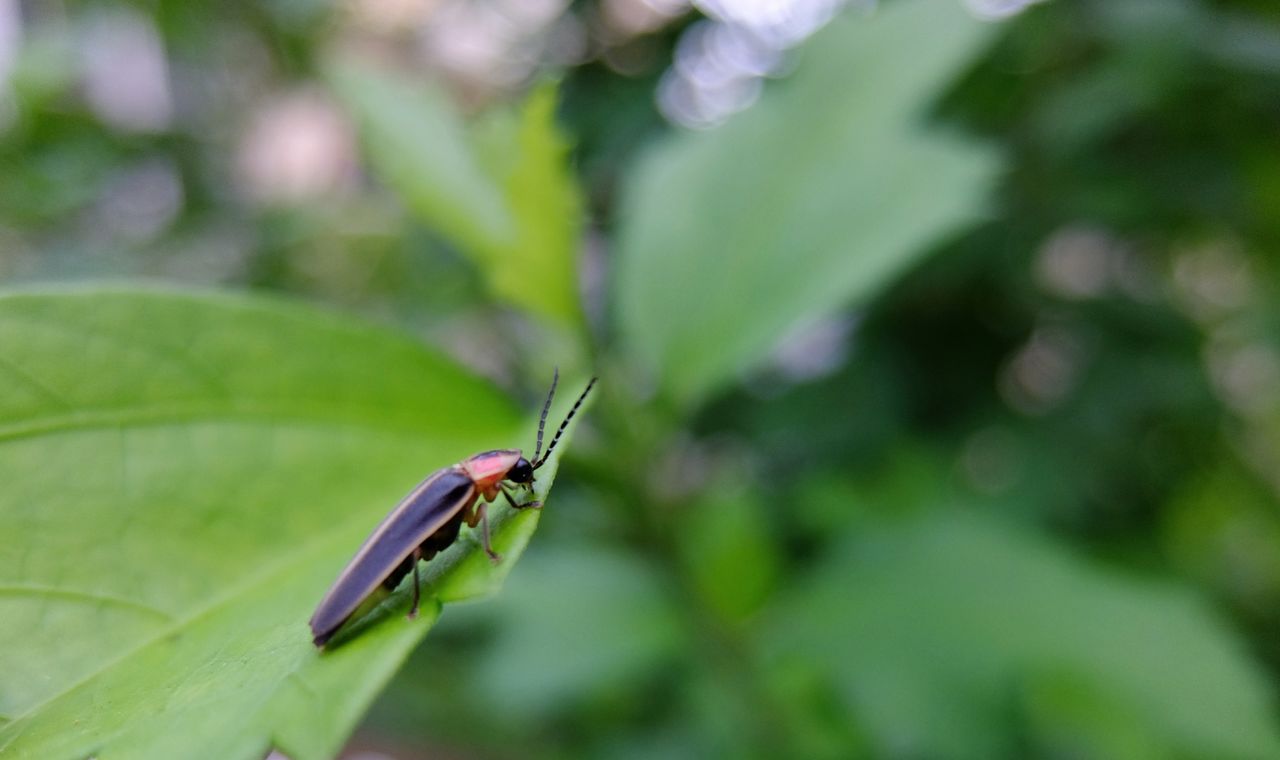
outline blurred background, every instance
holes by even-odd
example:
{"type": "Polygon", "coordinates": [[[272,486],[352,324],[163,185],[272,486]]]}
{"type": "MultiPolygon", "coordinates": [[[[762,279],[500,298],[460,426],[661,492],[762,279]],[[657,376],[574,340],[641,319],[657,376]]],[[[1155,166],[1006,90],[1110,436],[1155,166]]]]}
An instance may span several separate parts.
{"type": "Polygon", "coordinates": [[[537,537],[498,599],[451,608],[365,719],[346,757],[1280,758],[1275,696],[1280,670],[1280,86],[1280,6],[1270,0],[884,0],[270,0],[254,3],[0,1],[0,278],[5,284],[129,277],[284,294],[408,329],[535,406],[553,366],[603,373],[602,393],[573,446],[537,537]],[[472,163],[536,198],[513,246],[494,245],[472,163]],[[552,294],[557,266],[578,291],[552,294]]]}

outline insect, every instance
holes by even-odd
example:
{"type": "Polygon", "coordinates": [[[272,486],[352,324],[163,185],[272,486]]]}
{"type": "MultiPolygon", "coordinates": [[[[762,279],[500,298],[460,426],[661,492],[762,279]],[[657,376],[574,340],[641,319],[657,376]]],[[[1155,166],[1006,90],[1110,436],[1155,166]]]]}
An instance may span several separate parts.
{"type": "Polygon", "coordinates": [[[408,573],[413,573],[413,599],[409,617],[416,617],[420,599],[419,560],[429,560],[456,540],[462,524],[481,527],[483,549],[493,562],[500,557],[491,547],[486,506],[501,494],[514,509],[542,508],[537,500],[518,504],[511,491],[516,487],[533,488],[536,470],[542,467],[597,380],[592,378],[560,425],[544,453],[541,449],[546,420],[558,382],[557,370],[541,413],[534,456],[527,460],[519,449],[504,449],[478,453],[457,464],[435,471],[417,486],[376,527],[325,594],[309,622],[315,646],[322,647],[380,587],[388,592],[395,589],[408,573]]]}

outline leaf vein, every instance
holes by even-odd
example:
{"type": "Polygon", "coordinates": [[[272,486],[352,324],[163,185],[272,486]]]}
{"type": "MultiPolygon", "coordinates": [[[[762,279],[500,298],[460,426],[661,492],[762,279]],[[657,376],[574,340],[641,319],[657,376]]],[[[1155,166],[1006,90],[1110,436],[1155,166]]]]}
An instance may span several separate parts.
{"type": "Polygon", "coordinates": [[[0,443],[47,435],[100,429],[160,426],[197,421],[248,421],[310,423],[343,426],[350,425],[368,429],[398,430],[410,428],[403,421],[356,419],[346,420],[342,416],[323,412],[321,407],[309,408],[296,405],[282,412],[280,406],[286,401],[264,399],[262,405],[179,404],[90,409],[61,415],[50,415],[0,426],[0,443]]]}
{"type": "MultiPolygon", "coordinates": [[[[293,571],[304,558],[328,548],[328,544],[339,538],[345,538],[345,530],[336,528],[300,545],[296,550],[283,555],[277,562],[268,564],[223,595],[211,598],[210,602],[186,616],[176,620],[116,658],[102,664],[62,690],[35,704],[13,718],[14,724],[19,725],[28,717],[49,705],[83,687],[102,674],[127,661],[137,654],[222,608],[233,604],[265,583],[273,577],[293,571]]],[[[344,528],[367,520],[366,516],[359,516],[339,524],[344,528]]],[[[0,743],[0,751],[8,745],[0,743]]]]}
{"type": "Polygon", "coordinates": [[[27,596],[52,600],[60,599],[71,602],[95,603],[130,609],[168,621],[173,620],[173,615],[157,608],[128,598],[94,592],[31,584],[0,584],[0,596],[27,596]]]}

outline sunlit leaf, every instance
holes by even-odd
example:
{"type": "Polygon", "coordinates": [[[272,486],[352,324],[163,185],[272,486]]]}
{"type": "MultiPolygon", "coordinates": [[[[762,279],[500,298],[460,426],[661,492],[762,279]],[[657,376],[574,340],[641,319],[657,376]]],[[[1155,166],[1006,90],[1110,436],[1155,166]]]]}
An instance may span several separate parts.
{"type": "MultiPolygon", "coordinates": [[[[435,601],[414,621],[405,620],[407,593],[394,595],[359,635],[321,655],[311,645],[307,619],[324,590],[377,521],[425,474],[481,449],[522,444],[527,425],[504,398],[442,357],[392,333],[291,305],[235,297],[154,292],[80,292],[0,297],[0,536],[0,715],[0,756],[20,758],[260,758],[274,745],[296,760],[327,757],[336,752],[357,718],[435,618],[435,601]]],[[[537,513],[502,510],[494,545],[505,554],[503,567],[472,561],[477,539],[466,530],[457,544],[427,566],[432,588],[451,599],[491,591],[518,555],[537,522],[537,513]]]]}
{"type": "Polygon", "coordinates": [[[492,286],[498,295],[529,310],[569,324],[576,324],[580,319],[577,283],[577,263],[583,213],[580,192],[569,164],[569,144],[559,132],[555,120],[557,88],[548,83],[536,89],[522,106],[515,144],[514,165],[502,181],[517,231],[516,238],[486,264],[492,286]]]}
{"type": "Polygon", "coordinates": [[[330,78],[339,96],[356,118],[366,151],[380,178],[393,188],[411,210],[470,254],[502,248],[515,236],[514,224],[498,183],[488,176],[470,149],[464,122],[443,90],[426,82],[410,82],[393,74],[349,61],[332,66],[330,78]]]}
{"type": "Polygon", "coordinates": [[[422,220],[441,232],[478,265],[495,297],[563,325],[576,325],[581,321],[577,295],[576,264],[582,218],[582,200],[568,162],[569,150],[555,123],[556,88],[548,84],[535,89],[516,114],[498,113],[481,123],[491,129],[474,132],[443,92],[424,83],[408,81],[390,73],[346,62],[334,67],[332,79],[341,97],[357,118],[373,168],[422,220]]]}
{"type": "Polygon", "coordinates": [[[696,401],[762,360],[787,334],[839,308],[869,299],[922,255],[930,244],[976,219],[998,165],[991,152],[922,126],[926,110],[947,84],[982,50],[990,34],[953,0],[915,0],[887,5],[874,17],[840,19],[806,45],[795,75],[767,90],[759,103],[718,130],[679,135],[650,154],[637,168],[622,211],[616,282],[620,327],[627,345],[677,400],[696,401]]]}

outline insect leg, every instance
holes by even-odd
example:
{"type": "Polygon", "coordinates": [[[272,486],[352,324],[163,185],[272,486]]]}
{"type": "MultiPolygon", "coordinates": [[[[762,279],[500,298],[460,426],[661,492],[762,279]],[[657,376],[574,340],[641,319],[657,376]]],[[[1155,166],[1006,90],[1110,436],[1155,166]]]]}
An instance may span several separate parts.
{"type": "Polygon", "coordinates": [[[481,500],[477,507],[482,530],[482,537],[483,547],[486,553],[494,564],[500,561],[501,557],[491,548],[490,539],[489,523],[487,517],[487,503],[481,500]]]}
{"type": "Polygon", "coordinates": [[[527,508],[540,509],[542,508],[542,504],[539,500],[534,500],[521,504],[517,504],[506,487],[502,487],[501,490],[508,503],[514,508],[518,510],[527,508]]]}
{"type": "Polygon", "coordinates": [[[411,608],[408,614],[408,619],[415,619],[419,610],[420,594],[419,562],[421,558],[421,548],[419,547],[414,549],[412,556],[413,574],[413,582],[412,603],[411,608]]]}

